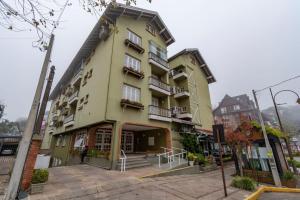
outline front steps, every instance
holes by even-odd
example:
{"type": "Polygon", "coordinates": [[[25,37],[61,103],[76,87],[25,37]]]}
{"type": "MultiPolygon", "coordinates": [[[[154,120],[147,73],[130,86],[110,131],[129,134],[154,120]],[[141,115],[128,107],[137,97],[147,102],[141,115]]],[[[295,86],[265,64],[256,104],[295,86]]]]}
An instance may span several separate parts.
{"type": "MultiPolygon", "coordinates": [[[[151,165],[151,163],[146,160],[145,155],[135,155],[133,156],[127,156],[126,163],[126,170],[128,170],[136,168],[146,167],[151,165]]],[[[121,168],[121,162],[120,159],[117,165],[117,169],[120,170],[121,168]]]]}

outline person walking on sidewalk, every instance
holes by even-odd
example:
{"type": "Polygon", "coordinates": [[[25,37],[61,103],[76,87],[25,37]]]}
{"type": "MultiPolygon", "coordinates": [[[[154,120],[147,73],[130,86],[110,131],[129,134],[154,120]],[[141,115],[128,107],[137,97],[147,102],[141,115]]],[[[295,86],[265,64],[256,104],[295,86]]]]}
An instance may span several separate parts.
{"type": "Polygon", "coordinates": [[[85,157],[87,156],[88,150],[88,146],[85,146],[82,152],[81,153],[81,164],[85,163],[84,162],[85,157]]]}

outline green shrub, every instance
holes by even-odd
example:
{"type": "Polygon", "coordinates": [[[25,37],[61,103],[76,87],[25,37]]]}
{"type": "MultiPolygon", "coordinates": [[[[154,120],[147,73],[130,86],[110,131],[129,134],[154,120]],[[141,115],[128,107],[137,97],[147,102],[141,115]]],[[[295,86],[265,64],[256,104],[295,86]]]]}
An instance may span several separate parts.
{"type": "Polygon", "coordinates": [[[295,179],[295,177],[294,173],[290,171],[285,171],[287,172],[284,172],[282,177],[284,181],[285,180],[291,180],[295,179]]]}
{"type": "Polygon", "coordinates": [[[195,160],[197,157],[192,153],[188,152],[188,153],[187,157],[189,161],[195,161],[195,160]]]}
{"type": "Polygon", "coordinates": [[[293,160],[288,159],[288,162],[291,167],[293,162],[297,168],[300,168],[300,162],[295,160],[291,161],[293,160]]]}
{"type": "Polygon", "coordinates": [[[242,189],[250,191],[252,191],[256,189],[256,182],[252,179],[248,177],[244,177],[236,176],[232,181],[231,186],[242,189]]]}
{"type": "Polygon", "coordinates": [[[47,169],[35,169],[33,173],[32,182],[34,184],[43,183],[47,181],[48,179],[49,173],[47,169]]]}

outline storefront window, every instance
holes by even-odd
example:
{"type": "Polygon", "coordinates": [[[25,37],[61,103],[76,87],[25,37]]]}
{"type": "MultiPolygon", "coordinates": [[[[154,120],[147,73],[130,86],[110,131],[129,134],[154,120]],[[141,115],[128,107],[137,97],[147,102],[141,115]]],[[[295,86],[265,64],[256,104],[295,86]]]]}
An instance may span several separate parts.
{"type": "Polygon", "coordinates": [[[97,129],[96,132],[96,142],[95,146],[97,150],[104,151],[110,151],[111,147],[111,130],[101,129],[97,129]]]}

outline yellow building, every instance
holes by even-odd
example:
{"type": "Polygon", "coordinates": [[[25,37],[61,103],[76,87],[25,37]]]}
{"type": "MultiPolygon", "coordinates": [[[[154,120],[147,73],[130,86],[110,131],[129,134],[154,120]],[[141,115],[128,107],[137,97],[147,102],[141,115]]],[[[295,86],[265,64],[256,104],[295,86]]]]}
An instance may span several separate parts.
{"type": "Polygon", "coordinates": [[[213,119],[208,84],[216,81],[214,77],[205,63],[197,49],[186,49],[168,59],[167,48],[175,40],[157,12],[147,10],[121,4],[114,5],[110,4],[99,21],[95,26],[66,71],[50,95],[52,102],[47,124],[46,132],[41,149],[51,149],[53,160],[53,166],[77,163],[80,150],[85,146],[89,147],[89,154],[96,158],[101,158],[101,161],[94,159],[97,165],[113,169],[117,167],[120,157],[121,150],[126,154],[154,155],[162,151],[162,147],[169,149],[177,147],[181,148],[180,139],[180,132],[202,132],[208,135],[211,131],[213,119]]]}

